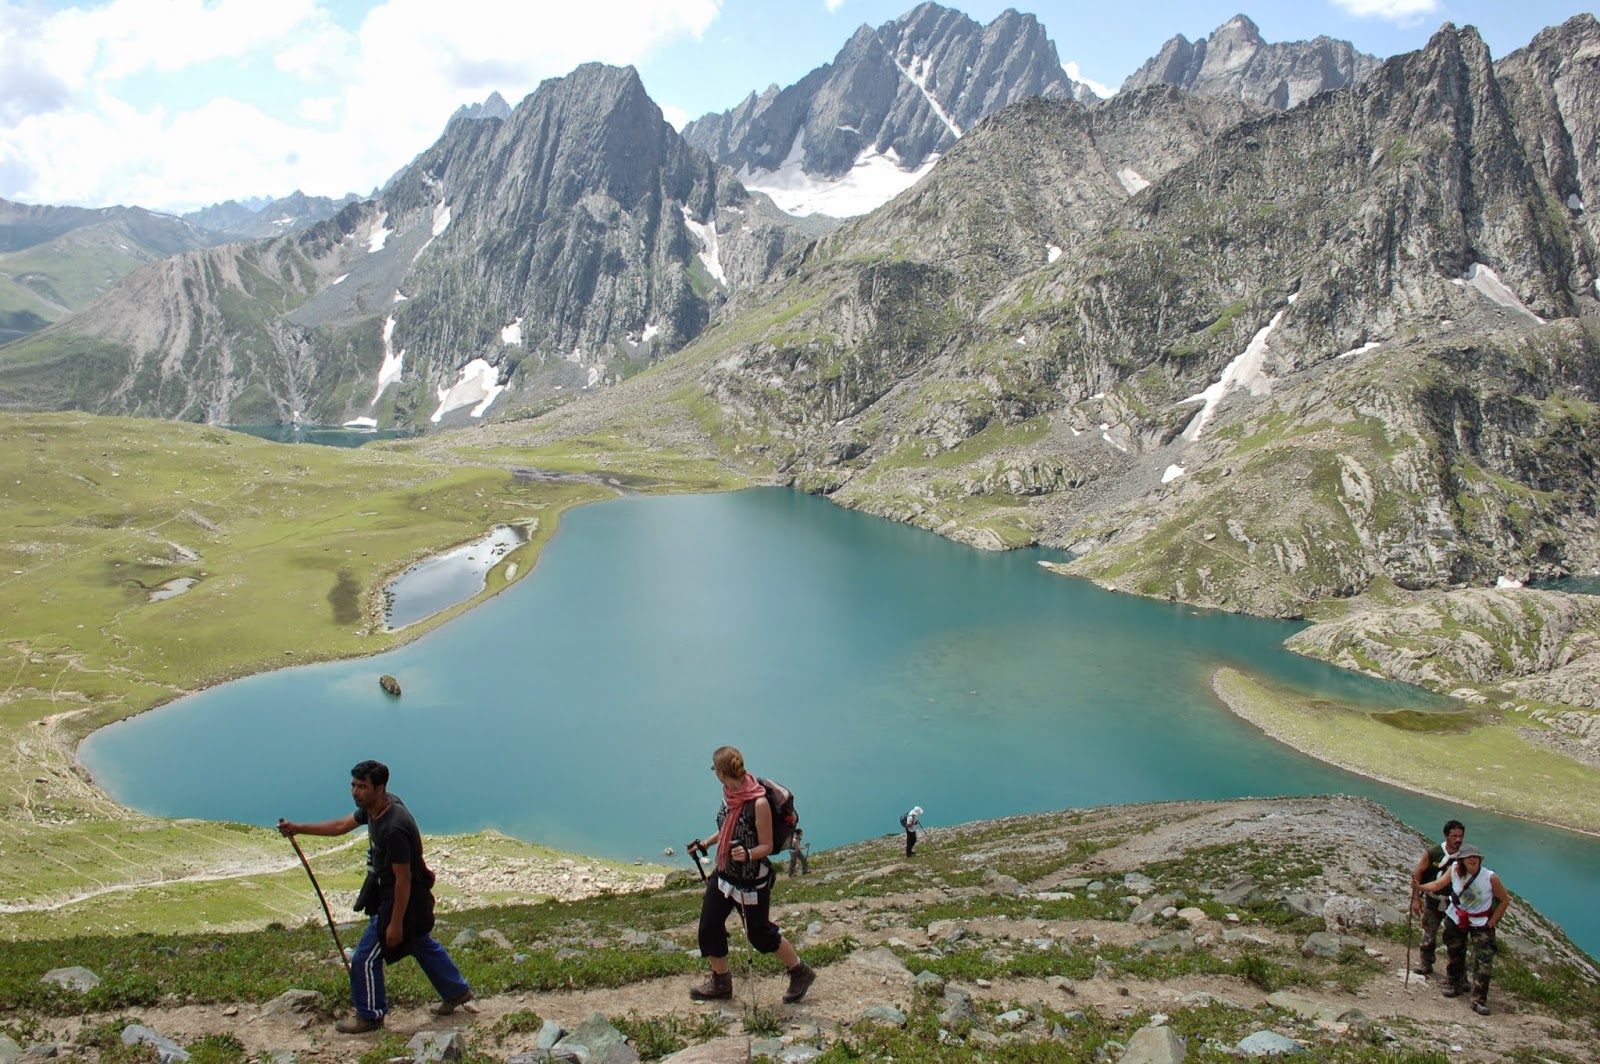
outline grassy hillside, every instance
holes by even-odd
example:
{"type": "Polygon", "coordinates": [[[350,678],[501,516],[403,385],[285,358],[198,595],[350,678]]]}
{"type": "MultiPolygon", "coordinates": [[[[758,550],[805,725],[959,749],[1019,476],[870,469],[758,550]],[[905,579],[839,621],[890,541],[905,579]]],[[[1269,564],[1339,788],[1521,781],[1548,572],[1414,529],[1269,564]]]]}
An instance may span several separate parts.
{"type": "Polygon", "coordinates": [[[700,884],[691,872],[654,891],[560,903],[488,907],[446,914],[437,929],[475,989],[477,1010],[440,1020],[426,1011],[433,995],[414,964],[401,963],[390,974],[392,1010],[385,1032],[351,1039],[331,1032],[331,1018],[348,1013],[348,991],[326,927],[315,921],[235,935],[93,936],[0,944],[0,1024],[22,1044],[71,1041],[91,1061],[132,1060],[117,1038],[136,1019],[212,1061],[244,1061],[282,1050],[317,1059],[380,1061],[407,1055],[406,1041],[421,1031],[458,1032],[469,1061],[502,1060],[529,1049],[544,1022],[571,1030],[598,1012],[627,1034],[645,1060],[701,1044],[701,1062],[757,1059],[886,1060],[1077,1062],[1118,1059],[1141,1030],[1165,1028],[1188,1042],[1188,1061],[1227,1061],[1240,1040],[1266,1030],[1293,1039],[1318,1061],[1441,1064],[1449,1060],[1574,1062],[1589,1059],[1600,1039],[1594,966],[1533,911],[1518,902],[1503,925],[1488,1020],[1439,995],[1437,982],[1404,975],[1408,926],[1400,913],[1410,864],[1425,843],[1374,804],[1350,797],[1155,804],[1051,813],[935,829],[908,862],[896,835],[814,855],[810,876],[779,880],[774,914],[820,977],[802,1004],[782,1005],[782,972],[772,958],[755,958],[734,932],[735,998],[719,1007],[690,1004],[685,992],[705,966],[693,953],[700,884]],[[1333,892],[1362,900],[1377,921],[1344,926],[1327,942],[1322,904],[1333,892]],[[104,981],[83,995],[39,982],[47,969],[68,964],[87,966],[104,981]],[[267,1003],[291,987],[321,994],[308,1013],[273,1014],[267,1003]],[[948,1013],[963,993],[974,1007],[964,1019],[948,1013]]]}

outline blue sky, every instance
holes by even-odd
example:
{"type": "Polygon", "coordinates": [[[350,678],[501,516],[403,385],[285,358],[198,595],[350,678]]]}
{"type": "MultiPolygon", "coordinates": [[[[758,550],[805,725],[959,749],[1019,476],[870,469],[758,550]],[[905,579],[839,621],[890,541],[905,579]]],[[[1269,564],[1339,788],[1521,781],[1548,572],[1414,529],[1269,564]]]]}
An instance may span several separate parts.
{"type": "MultiPolygon", "coordinates": [[[[0,0],[0,197],[21,202],[102,206],[121,203],[181,212],[230,198],[284,195],[298,188],[314,195],[366,194],[435,140],[454,109],[499,90],[513,106],[539,84],[587,60],[635,65],[652,96],[674,123],[733,105],[751,90],[791,83],[833,57],[857,26],[886,23],[915,6],[908,0],[481,0],[115,0],[77,3],[0,0]]],[[[1176,32],[1198,40],[1239,12],[1254,18],[1268,42],[1336,36],[1382,58],[1422,46],[1443,21],[1476,25],[1498,57],[1526,44],[1537,31],[1587,9],[1581,3],[1552,0],[1335,0],[1083,2],[1075,0],[946,3],[985,24],[1007,7],[1035,14],[1049,31],[1064,64],[1084,78],[1114,88],[1176,32]]]]}

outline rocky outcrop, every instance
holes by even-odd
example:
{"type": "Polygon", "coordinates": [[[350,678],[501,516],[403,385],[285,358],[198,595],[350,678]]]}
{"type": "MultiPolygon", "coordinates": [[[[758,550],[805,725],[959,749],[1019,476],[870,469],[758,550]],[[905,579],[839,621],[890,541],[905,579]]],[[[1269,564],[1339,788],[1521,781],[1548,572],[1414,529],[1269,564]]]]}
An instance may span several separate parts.
{"type": "Polygon", "coordinates": [[[1093,99],[1093,95],[1065,74],[1053,44],[1034,16],[1007,10],[986,27],[936,3],[923,3],[907,14],[875,29],[862,25],[833,60],[789,87],[752,94],[729,112],[705,115],[684,127],[684,139],[736,171],[745,186],[767,192],[785,209],[798,213],[864,214],[912,182],[927,162],[944,153],[984,115],[1028,97],[1093,99]],[[883,169],[882,194],[867,197],[835,187],[858,166],[883,169]]]}
{"type": "Polygon", "coordinates": [[[1322,37],[1309,41],[1267,44],[1253,21],[1241,13],[1205,38],[1193,43],[1181,34],[1170,39],[1161,50],[1123,83],[1122,92],[1162,83],[1203,94],[1239,97],[1251,103],[1280,110],[1290,108],[1323,91],[1351,86],[1373,73],[1381,65],[1378,58],[1358,52],[1349,42],[1322,37]]]}
{"type": "MultiPolygon", "coordinates": [[[[1466,687],[1494,689],[1508,698],[1600,709],[1600,598],[1518,588],[1465,590],[1432,596],[1419,604],[1361,610],[1344,619],[1318,624],[1291,637],[1286,646],[1296,651],[1345,667],[1447,693],[1466,687]]],[[[1587,724],[1567,729],[1586,737],[1600,717],[1587,717],[1587,724]]]]}

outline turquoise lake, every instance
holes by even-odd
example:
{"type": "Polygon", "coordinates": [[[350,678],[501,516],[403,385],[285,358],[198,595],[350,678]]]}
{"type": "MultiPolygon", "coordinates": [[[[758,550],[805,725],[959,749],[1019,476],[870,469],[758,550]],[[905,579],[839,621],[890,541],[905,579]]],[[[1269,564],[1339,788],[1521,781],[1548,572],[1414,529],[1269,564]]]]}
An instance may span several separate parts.
{"type": "Polygon", "coordinates": [[[1154,800],[1341,793],[1371,796],[1432,838],[1445,818],[1459,816],[1509,887],[1537,905],[1592,955],[1600,952],[1600,919],[1589,895],[1600,878],[1600,841],[1415,796],[1333,769],[1270,740],[1226,711],[1209,689],[1212,670],[1225,664],[1332,699],[1389,706],[1435,704],[1429,695],[1304,660],[1279,646],[1298,626],[1118,595],[1040,568],[1041,552],[985,553],[788,490],[764,489],[726,494],[613,500],[572,510],[534,568],[508,590],[410,645],[372,658],[265,673],[203,692],[94,734],[80,751],[96,780],[122,803],[151,814],[253,822],[322,820],[348,811],[348,768],[367,756],[382,759],[426,832],[449,833],[492,827],[518,837],[597,856],[651,859],[709,829],[719,796],[709,754],[723,742],[741,747],[753,770],[791,786],[809,839],[818,848],[897,831],[899,812],[920,803],[936,839],[939,825],[1023,812],[1154,800]],[[405,691],[397,702],[379,691],[378,674],[395,674],[405,691]]]}

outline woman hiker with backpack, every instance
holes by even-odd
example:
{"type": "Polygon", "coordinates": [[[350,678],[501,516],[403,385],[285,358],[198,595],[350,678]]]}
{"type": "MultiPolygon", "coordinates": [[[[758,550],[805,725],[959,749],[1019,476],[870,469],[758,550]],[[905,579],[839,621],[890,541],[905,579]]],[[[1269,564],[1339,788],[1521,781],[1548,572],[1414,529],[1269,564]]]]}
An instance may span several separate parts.
{"type": "Polygon", "coordinates": [[[760,953],[775,953],[788,969],[790,983],[782,998],[784,1003],[800,1002],[816,978],[814,970],[800,958],[769,915],[774,870],[769,858],[774,850],[773,809],[762,782],[747,771],[740,750],[724,745],[714,752],[712,768],[723,788],[723,802],[717,814],[718,833],[709,840],[696,839],[687,846],[692,856],[716,848],[715,872],[707,880],[698,930],[699,946],[711,969],[708,981],[689,990],[690,997],[697,1001],[729,999],[733,994],[726,920],[737,907],[751,946],[760,953]]]}

